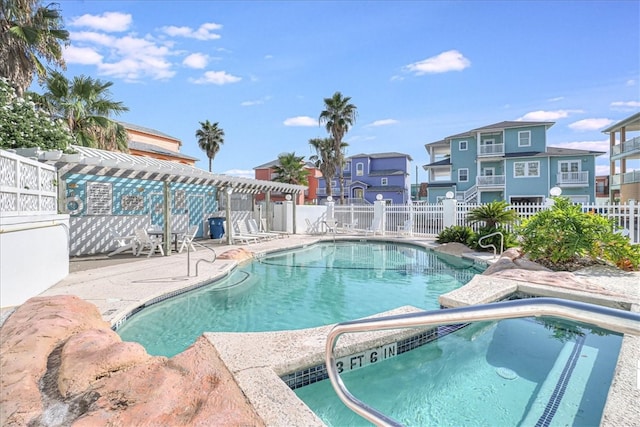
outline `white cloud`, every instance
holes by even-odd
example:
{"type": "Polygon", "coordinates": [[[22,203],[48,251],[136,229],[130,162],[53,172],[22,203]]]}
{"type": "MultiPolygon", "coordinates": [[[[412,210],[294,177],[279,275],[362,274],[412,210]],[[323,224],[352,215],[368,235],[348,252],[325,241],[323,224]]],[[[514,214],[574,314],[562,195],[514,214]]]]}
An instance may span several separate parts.
{"type": "Polygon", "coordinates": [[[600,118],[594,118],[588,119],[580,120],[576,122],[569,124],[569,128],[579,131],[587,131],[598,130],[604,128],[614,122],[610,119],[600,118]]]}
{"type": "Polygon", "coordinates": [[[255,179],[255,174],[253,170],[231,169],[224,172],[223,173],[223,174],[233,176],[247,178],[251,179],[255,179]]]}
{"type": "Polygon", "coordinates": [[[197,84],[211,84],[222,85],[234,83],[241,81],[241,77],[235,76],[228,73],[224,71],[207,71],[201,78],[195,79],[189,79],[190,82],[197,84]]]}
{"type": "Polygon", "coordinates": [[[115,42],[116,38],[107,34],[90,31],[83,31],[79,32],[70,32],[70,38],[72,42],[80,42],[91,43],[100,45],[105,46],[110,46],[115,42]]]}
{"type": "Polygon", "coordinates": [[[635,86],[637,84],[637,80],[633,79],[631,79],[626,82],[627,87],[628,86],[635,86]]]}
{"type": "Polygon", "coordinates": [[[96,65],[101,63],[103,58],[97,51],[92,48],[86,47],[81,47],[69,46],[63,49],[63,53],[65,61],[69,64],[96,65]]]}
{"type": "Polygon", "coordinates": [[[610,165],[606,164],[608,165],[596,165],[595,170],[596,177],[597,176],[610,175],[610,165]]]}
{"type": "Polygon", "coordinates": [[[640,105],[640,101],[615,101],[610,104],[611,109],[626,111],[637,109],[640,105]]]}
{"type": "MultiPolygon", "coordinates": [[[[609,142],[607,138],[602,140],[584,141],[578,141],[566,142],[554,144],[550,144],[551,146],[556,147],[564,148],[585,150],[605,152],[608,153],[609,151],[609,142]]],[[[604,156],[600,156],[599,159],[604,156]]]]}
{"type": "Polygon", "coordinates": [[[209,59],[207,55],[199,53],[194,53],[189,55],[184,59],[182,63],[187,67],[197,69],[201,69],[205,68],[207,64],[209,59]]]}
{"type": "Polygon", "coordinates": [[[266,96],[261,99],[241,102],[240,106],[248,106],[261,105],[265,103],[267,101],[271,99],[271,96],[266,96]]]}
{"type": "Polygon", "coordinates": [[[551,102],[555,102],[560,101],[564,99],[564,97],[560,96],[558,97],[550,98],[549,101],[551,102]]]}
{"type": "Polygon", "coordinates": [[[375,127],[391,125],[399,123],[398,122],[398,121],[394,119],[384,119],[380,120],[377,120],[366,126],[371,127],[375,127]]]}
{"type": "Polygon", "coordinates": [[[101,15],[92,15],[86,14],[79,17],[72,18],[69,24],[70,26],[87,27],[108,32],[120,32],[128,30],[132,22],[132,18],[130,14],[126,14],[118,12],[106,12],[101,15]]]}
{"type": "Polygon", "coordinates": [[[567,118],[571,114],[581,113],[584,111],[578,110],[563,110],[549,111],[540,110],[536,111],[530,112],[519,118],[515,121],[546,121],[557,120],[563,118],[567,118]]]}
{"type": "Polygon", "coordinates": [[[190,27],[182,26],[183,27],[173,26],[162,27],[161,30],[167,34],[174,37],[178,37],[193,38],[199,40],[213,40],[222,38],[219,34],[212,32],[214,31],[222,29],[222,25],[214,23],[205,23],[195,30],[190,27]]]}
{"type": "Polygon", "coordinates": [[[460,71],[470,66],[471,62],[456,50],[450,50],[433,57],[417,62],[408,65],[404,67],[404,70],[415,73],[415,75],[431,74],[442,73],[452,71],[460,71]]]}
{"type": "Polygon", "coordinates": [[[308,116],[298,116],[296,117],[288,118],[284,121],[284,125],[287,126],[297,127],[301,126],[304,127],[319,126],[318,120],[308,116]]]}

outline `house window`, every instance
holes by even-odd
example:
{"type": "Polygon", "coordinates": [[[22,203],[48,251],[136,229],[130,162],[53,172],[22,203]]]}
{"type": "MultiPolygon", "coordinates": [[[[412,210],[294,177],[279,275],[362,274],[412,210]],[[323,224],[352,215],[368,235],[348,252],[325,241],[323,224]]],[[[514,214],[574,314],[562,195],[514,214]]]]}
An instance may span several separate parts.
{"type": "Polygon", "coordinates": [[[459,151],[467,151],[468,147],[468,145],[467,141],[459,141],[459,151]]]}
{"type": "Polygon", "coordinates": [[[533,177],[539,177],[539,161],[532,161],[530,162],[514,162],[514,178],[533,177]]]}
{"type": "Polygon", "coordinates": [[[388,178],[381,178],[381,185],[383,186],[387,186],[388,184],[388,178]]]}
{"type": "Polygon", "coordinates": [[[356,176],[363,176],[364,174],[364,164],[362,163],[357,163],[356,166],[356,176]]]}
{"type": "Polygon", "coordinates": [[[461,182],[467,182],[468,180],[468,168],[463,168],[458,170],[458,181],[461,182]]]}
{"type": "Polygon", "coordinates": [[[522,131],[518,132],[518,146],[521,147],[526,147],[531,146],[531,132],[529,131],[522,131]]]}
{"type": "Polygon", "coordinates": [[[348,171],[347,172],[351,170],[351,163],[352,162],[348,161],[346,163],[345,161],[345,166],[344,171],[348,171]]]}
{"type": "Polygon", "coordinates": [[[560,172],[564,173],[575,172],[580,172],[580,161],[575,160],[577,161],[560,161],[559,164],[560,172]]]}

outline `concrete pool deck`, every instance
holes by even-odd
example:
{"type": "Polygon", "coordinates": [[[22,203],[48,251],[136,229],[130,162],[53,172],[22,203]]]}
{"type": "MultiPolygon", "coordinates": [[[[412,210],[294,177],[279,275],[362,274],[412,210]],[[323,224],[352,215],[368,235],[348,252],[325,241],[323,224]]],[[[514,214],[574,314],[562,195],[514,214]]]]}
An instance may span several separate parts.
{"type": "MultiPolygon", "coordinates": [[[[115,325],[139,307],[155,300],[226,276],[238,265],[238,261],[218,259],[213,264],[199,263],[199,277],[195,277],[195,262],[201,258],[212,258],[209,252],[203,249],[191,254],[191,276],[187,275],[187,254],[178,254],[167,257],[135,258],[130,255],[114,258],[104,256],[86,257],[70,260],[70,275],[40,295],[75,295],[96,305],[105,320],[115,325]]],[[[322,425],[321,421],[310,411],[280,379],[280,375],[324,362],[325,340],[330,326],[303,330],[246,334],[224,333],[206,333],[205,337],[210,341],[257,412],[267,425],[322,425]]],[[[588,291],[541,283],[531,283],[525,278],[501,278],[478,275],[470,283],[468,288],[448,297],[452,306],[486,302],[498,295],[518,290],[536,295],[563,297],[613,306],[628,307],[630,311],[640,312],[640,272],[628,273],[613,269],[591,268],[574,274],[590,286],[588,291]]],[[[640,425],[640,410],[634,402],[640,401],[640,336],[625,336],[601,425],[640,425]]],[[[318,236],[298,235],[254,244],[229,246],[200,241],[220,254],[236,248],[244,248],[258,255],[274,251],[304,246],[323,240],[333,240],[333,236],[318,236]]],[[[433,248],[437,246],[432,239],[405,237],[372,237],[340,235],[336,239],[365,238],[369,240],[389,240],[433,248]]],[[[363,342],[369,344],[383,338],[380,334],[373,333],[345,345],[355,348],[363,342]]],[[[492,263],[493,255],[484,253],[456,254],[492,263]]],[[[417,310],[411,307],[402,307],[393,312],[404,312],[417,310]]]]}

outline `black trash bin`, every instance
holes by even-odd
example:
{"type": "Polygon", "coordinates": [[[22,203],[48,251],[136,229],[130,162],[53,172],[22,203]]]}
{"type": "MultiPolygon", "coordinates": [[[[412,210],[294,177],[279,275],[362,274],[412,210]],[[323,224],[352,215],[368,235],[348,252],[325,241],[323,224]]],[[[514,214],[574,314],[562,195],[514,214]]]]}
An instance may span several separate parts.
{"type": "Polygon", "coordinates": [[[208,218],[210,235],[210,239],[221,239],[224,235],[225,231],[224,228],[224,224],[225,218],[219,217],[211,217],[213,218],[208,218]]]}

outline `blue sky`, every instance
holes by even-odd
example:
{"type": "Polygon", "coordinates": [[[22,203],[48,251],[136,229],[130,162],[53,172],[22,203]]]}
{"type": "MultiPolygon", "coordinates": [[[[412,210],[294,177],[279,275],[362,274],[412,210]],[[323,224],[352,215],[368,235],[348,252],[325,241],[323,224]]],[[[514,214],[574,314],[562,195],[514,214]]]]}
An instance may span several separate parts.
{"type": "MultiPolygon", "coordinates": [[[[430,162],[423,145],[474,128],[505,120],[555,121],[548,133],[549,146],[608,151],[608,137],[600,130],[640,110],[640,2],[636,1],[310,1],[63,1],[59,2],[71,42],[65,54],[68,78],[82,74],[114,83],[111,96],[131,110],[114,118],[160,131],[182,140],[182,153],[201,159],[196,166],[208,169],[207,156],[198,148],[195,133],[204,119],[218,123],[225,133],[225,142],[213,163],[214,172],[253,177],[253,168],[276,158],[281,153],[295,151],[297,155],[311,156],[308,139],[328,136],[317,120],[324,106],[323,99],[339,91],[358,107],[357,121],[344,140],[349,143],[347,155],[394,151],[406,153],[413,157],[412,180],[426,180],[422,165],[430,162]]],[[[597,158],[597,174],[608,174],[608,155],[597,158]]]]}

